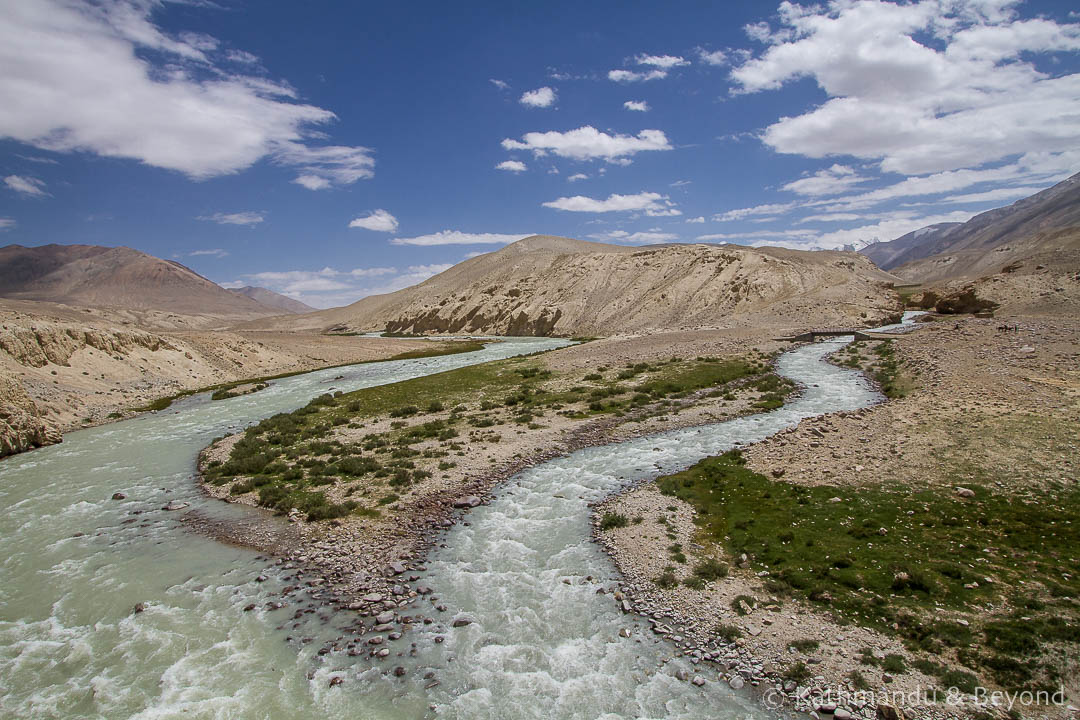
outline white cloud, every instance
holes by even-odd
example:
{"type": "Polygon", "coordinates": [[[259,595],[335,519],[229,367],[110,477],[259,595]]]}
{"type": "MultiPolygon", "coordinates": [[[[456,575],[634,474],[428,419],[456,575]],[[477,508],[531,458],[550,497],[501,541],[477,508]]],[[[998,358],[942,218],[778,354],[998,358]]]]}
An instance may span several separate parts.
{"type": "Polygon", "coordinates": [[[42,197],[49,195],[44,189],[45,183],[38,179],[30,177],[14,175],[10,175],[4,178],[5,185],[10,189],[21,194],[42,197]]]}
{"type": "Polygon", "coordinates": [[[498,89],[501,90],[505,90],[509,88],[509,84],[502,80],[493,78],[488,80],[498,89]]]}
{"type": "Polygon", "coordinates": [[[281,164],[301,167],[299,182],[308,188],[350,183],[372,175],[373,160],[367,147],[317,147],[310,143],[321,136],[315,129],[336,119],[332,111],[296,101],[297,92],[286,84],[221,68],[214,58],[226,59],[211,37],[188,34],[173,38],[154,26],[151,15],[161,4],[132,0],[82,6],[60,0],[9,4],[0,31],[0,97],[19,97],[19,102],[0,106],[0,136],[56,152],[86,151],[107,157],[133,159],[151,166],[179,171],[196,180],[238,172],[265,158],[281,164]]]}
{"type": "Polygon", "coordinates": [[[658,56],[654,55],[640,54],[635,59],[637,64],[655,67],[667,70],[676,67],[688,65],[690,62],[679,56],[663,55],[658,56]]]}
{"type": "Polygon", "coordinates": [[[776,216],[785,214],[800,206],[799,203],[777,203],[775,204],[766,204],[745,208],[730,210],[716,215],[713,219],[719,222],[725,222],[745,219],[746,217],[767,216],[776,216]]]}
{"type": "Polygon", "coordinates": [[[810,215],[802,218],[797,222],[800,224],[811,222],[844,222],[860,220],[861,216],[857,214],[849,213],[825,213],[821,214],[810,215]]]}
{"type": "Polygon", "coordinates": [[[705,218],[702,215],[697,217],[691,218],[686,219],[685,223],[696,224],[702,224],[705,222],[705,218]]]}
{"type": "Polygon", "coordinates": [[[291,182],[298,184],[310,190],[315,191],[329,188],[331,185],[330,181],[325,178],[316,175],[308,174],[301,174],[291,182]]]}
{"type": "Polygon", "coordinates": [[[395,216],[383,209],[376,209],[367,216],[363,217],[358,217],[349,222],[348,228],[358,228],[381,232],[394,232],[398,227],[398,221],[395,216]]]}
{"type": "Polygon", "coordinates": [[[545,202],[542,206],[564,211],[597,213],[639,211],[651,216],[675,215],[680,214],[666,197],[654,192],[643,192],[633,195],[611,194],[607,199],[599,200],[584,196],[561,197],[553,201],[545,202]]]}
{"type": "Polygon", "coordinates": [[[0,232],[12,229],[16,226],[16,222],[13,218],[0,217],[0,232]]]}
{"type": "Polygon", "coordinates": [[[576,182],[582,180],[588,179],[589,176],[583,173],[577,173],[567,177],[567,182],[576,182]]]}
{"type": "Polygon", "coordinates": [[[55,165],[60,163],[57,160],[50,158],[40,156],[36,156],[20,154],[16,154],[16,156],[27,161],[42,164],[48,164],[55,165]]]}
{"type": "Polygon", "coordinates": [[[579,160],[602,159],[612,162],[625,161],[638,152],[649,151],[671,150],[672,146],[662,131],[653,129],[643,130],[636,136],[618,134],[609,135],[590,126],[583,127],[563,133],[557,131],[525,133],[521,141],[508,138],[502,141],[502,146],[508,150],[531,150],[537,158],[552,153],[560,157],[579,160]]]}
{"type": "Polygon", "coordinates": [[[709,51],[698,47],[697,52],[700,59],[704,64],[715,66],[722,66],[728,64],[729,61],[725,52],[719,50],[713,51],[709,51]]]}
{"type": "Polygon", "coordinates": [[[818,232],[810,230],[784,230],[780,231],[755,231],[739,233],[716,233],[697,236],[696,240],[703,241],[728,240],[737,240],[771,238],[812,238],[817,237],[818,232]]]}
{"type": "Polygon", "coordinates": [[[225,56],[228,61],[248,65],[256,65],[260,63],[258,56],[246,51],[236,49],[227,51],[225,56]]]}
{"type": "Polygon", "coordinates": [[[212,249],[207,249],[195,250],[186,254],[190,257],[207,256],[221,258],[225,257],[229,255],[228,251],[220,248],[216,248],[212,249]]]}
{"type": "Polygon", "coordinates": [[[956,211],[929,216],[903,213],[899,213],[894,217],[887,218],[875,223],[852,228],[846,228],[822,234],[814,239],[813,247],[823,249],[837,249],[847,246],[861,247],[879,241],[890,241],[915,230],[933,224],[947,222],[965,222],[975,215],[969,211],[956,211]]]}
{"type": "Polygon", "coordinates": [[[667,72],[663,70],[655,70],[641,73],[627,70],[616,69],[608,72],[608,79],[615,82],[626,83],[641,82],[658,79],[662,79],[667,77],[667,72]]]}
{"type": "Polygon", "coordinates": [[[409,266],[405,268],[389,267],[371,267],[343,270],[327,267],[315,271],[303,270],[271,271],[243,275],[240,280],[220,284],[224,287],[240,287],[246,285],[256,285],[267,288],[319,308],[346,305],[366,296],[391,292],[413,285],[449,268],[451,264],[426,264],[409,266]]]}
{"type": "Polygon", "coordinates": [[[1021,187],[1001,188],[982,192],[956,195],[952,195],[940,200],[935,204],[949,204],[995,202],[1025,198],[1047,188],[1041,186],[1025,186],[1021,187]]]}
{"type": "Polygon", "coordinates": [[[853,168],[843,165],[835,164],[828,168],[818,171],[814,174],[789,183],[783,186],[783,189],[802,195],[815,196],[833,195],[844,192],[856,184],[866,182],[869,178],[859,176],[853,168]]]}
{"type": "Polygon", "coordinates": [[[646,101],[624,101],[624,107],[628,110],[640,112],[646,112],[650,109],[646,101]]]}
{"type": "Polygon", "coordinates": [[[209,221],[224,225],[254,226],[264,221],[264,214],[260,212],[244,211],[246,212],[228,213],[215,213],[211,215],[197,217],[198,220],[209,221]]]}
{"type": "Polygon", "coordinates": [[[473,244],[510,244],[535,233],[516,234],[468,233],[457,231],[445,230],[436,233],[409,238],[393,238],[390,244],[399,245],[431,246],[444,245],[473,244]]]}
{"type": "Polygon", "coordinates": [[[359,268],[349,271],[348,274],[353,277],[377,277],[387,275],[397,274],[398,270],[393,267],[374,267],[370,268],[359,268]]]}
{"type": "Polygon", "coordinates": [[[557,96],[556,92],[551,88],[546,86],[523,93],[519,100],[520,103],[530,107],[543,108],[551,107],[556,102],[557,96]]]}
{"type": "Polygon", "coordinates": [[[500,163],[495,166],[496,169],[518,173],[528,170],[526,164],[520,161],[512,160],[507,160],[500,163]]]}
{"type": "Polygon", "coordinates": [[[950,2],[928,0],[903,4],[865,0],[804,7],[788,3],[781,4],[779,30],[758,27],[751,34],[769,45],[763,54],[735,68],[730,75],[742,93],[770,90],[802,78],[812,78],[830,99],[805,113],[780,119],[765,130],[761,140],[778,152],[817,157],[849,155],[879,162],[882,171],[919,175],[980,166],[1026,153],[1070,151],[1080,144],[1080,74],[1069,74],[1066,65],[1036,69],[1034,54],[1080,51],[1080,24],[1059,24],[1043,18],[1019,20],[1009,0],[950,2]]]}
{"type": "Polygon", "coordinates": [[[652,244],[679,241],[680,235],[656,231],[643,231],[631,233],[620,230],[616,230],[605,233],[588,235],[589,238],[602,241],[611,241],[620,244],[652,244]]]}

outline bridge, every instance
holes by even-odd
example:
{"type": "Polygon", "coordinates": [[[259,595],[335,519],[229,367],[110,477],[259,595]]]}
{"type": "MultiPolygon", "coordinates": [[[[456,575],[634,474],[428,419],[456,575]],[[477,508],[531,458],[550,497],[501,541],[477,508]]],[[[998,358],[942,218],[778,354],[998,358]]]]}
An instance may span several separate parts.
{"type": "Polygon", "coordinates": [[[812,342],[822,338],[830,337],[853,336],[856,341],[883,340],[895,339],[898,335],[891,333],[876,333],[854,328],[828,328],[811,330],[797,335],[774,338],[778,341],[799,342],[812,342]]]}

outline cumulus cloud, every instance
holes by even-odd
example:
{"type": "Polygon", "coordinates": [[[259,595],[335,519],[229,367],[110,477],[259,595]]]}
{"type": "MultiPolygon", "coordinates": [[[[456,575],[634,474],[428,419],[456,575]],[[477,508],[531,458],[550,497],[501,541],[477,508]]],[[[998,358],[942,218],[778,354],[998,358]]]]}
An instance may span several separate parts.
{"type": "Polygon", "coordinates": [[[728,64],[729,60],[725,52],[719,50],[713,51],[709,51],[703,48],[697,48],[698,56],[702,63],[713,66],[722,66],[728,64]]]}
{"type": "Polygon", "coordinates": [[[315,190],[373,176],[371,151],[364,147],[319,146],[312,143],[322,136],[318,129],[337,118],[331,111],[297,101],[297,92],[286,84],[235,71],[240,55],[223,53],[215,39],[190,33],[172,37],[153,24],[152,13],[159,3],[123,0],[93,5],[79,5],[59,0],[9,4],[0,28],[0,97],[19,97],[19,102],[0,106],[0,136],[55,152],[84,151],[107,157],[131,159],[199,179],[238,172],[265,158],[300,170],[298,183],[315,190]]]}
{"type": "Polygon", "coordinates": [[[745,208],[741,208],[727,211],[716,215],[713,219],[720,222],[726,222],[740,220],[750,217],[768,216],[773,217],[788,213],[799,206],[799,203],[775,203],[771,204],[764,204],[745,208]]]}
{"type": "Polygon", "coordinates": [[[44,190],[45,184],[42,180],[31,177],[14,175],[10,175],[4,178],[5,185],[10,189],[24,195],[43,197],[49,194],[44,190]]]}
{"type": "Polygon", "coordinates": [[[398,221],[395,216],[383,209],[376,209],[366,216],[353,219],[348,226],[350,228],[358,228],[381,232],[394,232],[398,227],[398,221]]]}
{"type": "Polygon", "coordinates": [[[561,197],[555,200],[543,203],[542,206],[564,211],[598,213],[638,211],[650,216],[664,216],[681,214],[667,197],[653,192],[643,192],[633,195],[610,194],[606,199],[600,200],[584,196],[561,197]]]}
{"type": "Polygon", "coordinates": [[[608,79],[615,82],[625,83],[640,82],[666,78],[668,73],[664,70],[654,70],[646,72],[637,72],[619,69],[615,69],[608,72],[608,79]]]}
{"type": "Polygon", "coordinates": [[[661,55],[654,55],[640,54],[635,59],[638,65],[642,65],[655,67],[667,70],[676,67],[688,65],[691,64],[681,56],[661,55]]]}
{"type": "Polygon", "coordinates": [[[702,224],[705,222],[705,218],[702,216],[697,216],[699,217],[689,218],[685,220],[686,223],[697,224],[702,224]]]}
{"type": "Polygon", "coordinates": [[[643,130],[636,136],[619,134],[609,135],[590,126],[583,127],[565,132],[552,131],[526,133],[520,141],[508,138],[502,141],[502,146],[508,150],[531,150],[537,158],[552,153],[560,157],[578,160],[603,159],[609,162],[623,162],[639,152],[671,150],[672,147],[663,131],[652,129],[643,130]]]}
{"type": "Polygon", "coordinates": [[[544,108],[551,107],[556,102],[557,96],[556,91],[546,86],[523,93],[519,100],[521,104],[529,107],[544,108]]]}
{"type": "Polygon", "coordinates": [[[620,244],[650,244],[672,242],[677,241],[681,238],[678,234],[662,232],[657,230],[636,232],[632,233],[620,230],[604,233],[588,235],[592,239],[614,242],[620,244]]]}
{"type": "Polygon", "coordinates": [[[393,238],[390,244],[399,245],[432,246],[445,245],[476,244],[508,244],[517,241],[536,233],[510,234],[480,233],[469,233],[458,231],[445,230],[436,233],[408,238],[393,238]]]}
{"type": "Polygon", "coordinates": [[[646,101],[624,101],[624,107],[628,110],[640,112],[646,112],[650,109],[646,101]]]}
{"type": "Polygon", "coordinates": [[[583,173],[577,173],[567,177],[567,182],[576,182],[582,180],[588,179],[589,176],[583,173]]]}
{"type": "Polygon", "coordinates": [[[783,186],[783,189],[794,192],[801,195],[816,196],[835,195],[846,191],[856,184],[866,182],[869,178],[859,176],[853,168],[844,165],[834,164],[829,168],[818,171],[814,174],[789,183],[783,186]]]}
{"type": "Polygon", "coordinates": [[[526,164],[520,161],[512,160],[507,160],[500,163],[495,166],[496,169],[518,173],[528,170],[526,164]]]}
{"type": "Polygon", "coordinates": [[[1021,20],[1008,0],[947,2],[927,0],[902,4],[875,0],[808,6],[782,3],[779,27],[753,26],[750,35],[768,46],[763,53],[733,69],[730,76],[740,92],[771,91],[799,78],[813,78],[829,99],[805,113],[779,119],[765,130],[761,140],[778,152],[817,157],[848,155],[879,162],[882,171],[918,175],[980,166],[1030,152],[1064,152],[1080,145],[1080,74],[1068,73],[1067,66],[1035,68],[1034,58],[1051,52],[1080,50],[1080,24],[1060,24],[1044,18],[1021,20]]]}
{"type": "Polygon", "coordinates": [[[227,213],[215,213],[211,215],[201,216],[197,217],[198,220],[209,221],[224,225],[253,226],[263,222],[265,218],[263,213],[250,211],[245,212],[227,213]]]}

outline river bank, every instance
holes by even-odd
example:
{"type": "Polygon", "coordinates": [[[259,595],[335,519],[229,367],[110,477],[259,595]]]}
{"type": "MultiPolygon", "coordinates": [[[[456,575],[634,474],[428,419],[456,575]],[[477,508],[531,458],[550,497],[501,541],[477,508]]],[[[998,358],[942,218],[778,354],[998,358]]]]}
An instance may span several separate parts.
{"type": "MultiPolygon", "coordinates": [[[[660,336],[604,339],[531,358],[502,361],[491,376],[474,377],[474,369],[458,371],[459,378],[420,378],[397,389],[376,388],[322,401],[322,411],[338,410],[342,418],[317,422],[318,434],[299,442],[290,467],[314,467],[348,468],[341,456],[368,458],[360,473],[343,472],[317,485],[335,507],[351,498],[361,506],[330,521],[309,522],[302,510],[284,508],[287,521],[267,515],[265,522],[218,521],[192,512],[187,519],[193,528],[220,540],[270,552],[317,578],[330,605],[371,619],[431,593],[414,587],[417,571],[444,531],[459,521],[463,510],[490,503],[493,492],[522,470],[582,449],[761,412],[755,404],[791,388],[767,373],[767,352],[774,352],[777,344],[762,336],[748,352],[745,334],[679,333],[678,348],[686,353],[726,351],[725,357],[696,355],[697,360],[673,359],[671,339],[660,336]],[[377,475],[379,463],[395,473],[388,480],[377,475]],[[380,449],[397,447],[389,456],[377,460],[380,449]],[[314,443],[321,443],[314,455],[305,451],[314,443]],[[399,481],[406,468],[410,478],[399,481]]],[[[211,497],[257,507],[261,488],[244,485],[255,478],[242,473],[214,485],[213,470],[229,463],[238,442],[247,437],[268,437],[258,428],[217,441],[200,455],[201,487],[211,497]]]]}
{"type": "Polygon", "coordinates": [[[680,637],[685,651],[717,655],[723,677],[736,686],[755,685],[770,703],[807,711],[840,706],[840,716],[870,718],[879,712],[876,700],[887,696],[916,718],[977,717],[999,712],[971,694],[979,687],[1013,692],[1042,687],[1062,688],[1062,703],[1022,709],[1023,717],[1065,717],[1077,703],[1075,651],[1076,589],[1068,585],[1076,546],[1066,536],[1055,544],[1044,529],[1037,558],[1015,530],[1036,520],[1019,515],[1038,501],[1039,522],[1066,529],[1077,516],[1075,465],[1080,456],[1070,430],[1078,421],[1076,359],[1077,327],[1075,321],[1029,318],[1003,321],[950,318],[898,339],[887,350],[845,349],[833,357],[844,367],[873,368],[890,363],[897,398],[867,409],[810,418],[745,450],[745,463],[763,494],[750,517],[766,523],[773,504],[787,522],[775,532],[730,520],[718,537],[706,531],[712,521],[690,502],[661,492],[653,482],[625,491],[596,507],[593,533],[626,577],[626,600],[652,619],[657,633],[680,637]],[[837,563],[806,585],[781,560],[804,540],[817,545],[803,563],[831,554],[837,563]],[[779,507],[789,488],[805,488],[801,506],[779,507]],[[990,522],[951,522],[964,513],[989,513],[990,522]],[[889,546],[907,558],[908,567],[898,568],[889,546]],[[813,528],[815,513],[826,522],[806,536],[800,525],[813,528]],[[875,607],[900,611],[884,623],[875,607]],[[848,545],[863,536],[870,545],[854,552],[848,545]],[[755,544],[754,535],[772,539],[773,547],[755,544]],[[612,526],[612,517],[631,519],[625,527],[612,526]],[[881,573],[859,569],[880,561],[881,573]],[[872,522],[865,536],[850,529],[872,522]],[[859,597],[883,601],[860,606],[859,597]],[[955,704],[944,702],[955,685],[955,704]],[[964,545],[980,549],[970,559],[964,545]],[[880,510],[899,507],[895,517],[880,510]]]}

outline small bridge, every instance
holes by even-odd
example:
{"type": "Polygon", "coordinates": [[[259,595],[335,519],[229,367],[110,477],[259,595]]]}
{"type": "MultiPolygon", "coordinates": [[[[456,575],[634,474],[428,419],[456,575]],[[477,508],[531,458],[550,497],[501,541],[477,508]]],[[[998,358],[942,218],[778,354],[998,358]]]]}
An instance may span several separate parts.
{"type": "Polygon", "coordinates": [[[822,338],[830,337],[853,336],[857,341],[880,340],[896,339],[897,335],[890,333],[876,333],[854,328],[828,328],[808,331],[797,335],[774,338],[778,341],[799,342],[812,342],[822,338]]]}

